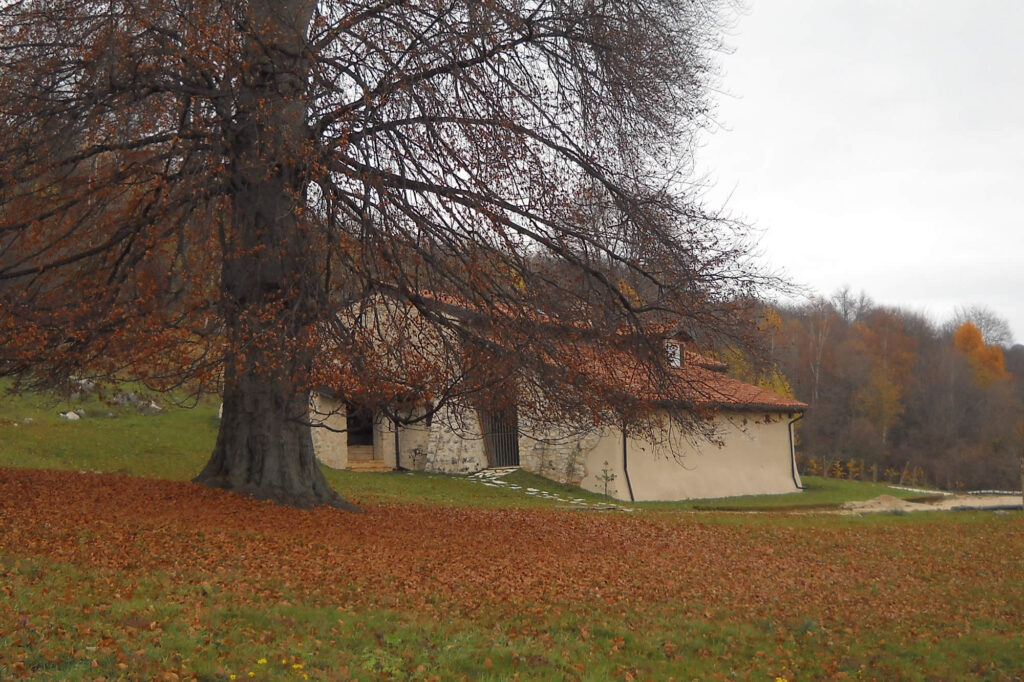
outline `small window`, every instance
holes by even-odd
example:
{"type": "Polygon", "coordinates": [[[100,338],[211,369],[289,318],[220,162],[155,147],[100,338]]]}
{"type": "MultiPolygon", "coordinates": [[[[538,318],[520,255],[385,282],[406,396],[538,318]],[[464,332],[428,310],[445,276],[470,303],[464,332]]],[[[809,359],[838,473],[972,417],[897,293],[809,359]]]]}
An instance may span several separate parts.
{"type": "Polygon", "coordinates": [[[667,342],[666,345],[666,354],[669,367],[676,368],[681,368],[681,351],[679,343],[667,342]]]}

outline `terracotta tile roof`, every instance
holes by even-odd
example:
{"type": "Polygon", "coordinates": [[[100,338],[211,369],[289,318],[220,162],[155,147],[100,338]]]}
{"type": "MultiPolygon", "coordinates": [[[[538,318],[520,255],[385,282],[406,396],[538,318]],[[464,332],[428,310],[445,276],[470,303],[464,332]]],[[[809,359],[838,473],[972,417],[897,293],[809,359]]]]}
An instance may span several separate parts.
{"type": "Polygon", "coordinates": [[[674,371],[695,395],[694,402],[721,407],[730,407],[740,409],[761,409],[787,411],[803,411],[808,405],[795,399],[734,379],[723,374],[697,365],[689,365],[674,371]]]}
{"type": "Polygon", "coordinates": [[[708,358],[694,351],[686,350],[683,355],[684,362],[711,370],[724,372],[728,369],[728,365],[718,360],[708,358]]]}
{"type": "Polygon", "coordinates": [[[760,410],[790,412],[802,412],[808,406],[802,402],[729,377],[722,373],[725,365],[694,352],[686,352],[681,368],[670,370],[671,376],[677,380],[667,385],[658,385],[652,373],[638,363],[621,360],[616,363],[606,363],[606,372],[610,374],[609,379],[633,395],[656,403],[745,410],[760,410]]]}

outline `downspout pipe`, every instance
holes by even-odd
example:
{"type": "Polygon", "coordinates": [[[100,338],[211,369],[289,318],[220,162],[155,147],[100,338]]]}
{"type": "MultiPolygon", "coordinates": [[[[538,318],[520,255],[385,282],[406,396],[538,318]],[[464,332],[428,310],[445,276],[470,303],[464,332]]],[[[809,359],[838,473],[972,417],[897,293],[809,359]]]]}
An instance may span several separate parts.
{"type": "Polygon", "coordinates": [[[631,484],[628,468],[628,439],[625,426],[623,426],[622,431],[623,438],[622,443],[623,471],[629,494],[630,502],[635,502],[634,494],[631,484]]]}
{"type": "Polygon", "coordinates": [[[803,413],[788,422],[788,430],[791,459],[791,474],[795,487],[800,490],[804,490],[806,487],[801,485],[797,477],[797,469],[795,455],[795,437],[794,424],[805,417],[803,413]]]}

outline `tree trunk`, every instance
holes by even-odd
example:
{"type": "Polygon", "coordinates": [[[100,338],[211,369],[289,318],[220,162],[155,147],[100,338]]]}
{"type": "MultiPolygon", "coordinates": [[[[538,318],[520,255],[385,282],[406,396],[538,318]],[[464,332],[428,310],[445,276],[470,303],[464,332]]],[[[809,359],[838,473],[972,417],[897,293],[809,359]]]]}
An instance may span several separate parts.
{"type": "Polygon", "coordinates": [[[332,490],[323,475],[315,458],[308,416],[309,402],[307,393],[291,390],[288,384],[256,375],[252,370],[226,381],[222,417],[215,448],[209,462],[195,480],[208,486],[225,489],[263,499],[306,508],[318,505],[328,505],[354,511],[359,510],[332,490]]]}
{"type": "Polygon", "coordinates": [[[305,33],[315,4],[307,0],[253,0],[249,5],[250,43],[247,50],[248,76],[239,86],[233,125],[227,133],[225,155],[229,161],[232,198],[231,223],[222,236],[223,259],[221,285],[226,341],[223,411],[215,449],[196,482],[305,508],[321,504],[356,510],[329,487],[315,459],[309,421],[309,395],[320,294],[314,233],[304,221],[306,180],[303,156],[307,141],[305,86],[309,60],[305,53],[305,33]]]}

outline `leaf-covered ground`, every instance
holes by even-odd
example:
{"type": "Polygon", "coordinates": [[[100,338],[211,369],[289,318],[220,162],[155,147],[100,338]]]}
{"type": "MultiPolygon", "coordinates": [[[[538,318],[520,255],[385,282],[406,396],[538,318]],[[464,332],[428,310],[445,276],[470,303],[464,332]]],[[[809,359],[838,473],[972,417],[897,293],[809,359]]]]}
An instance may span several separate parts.
{"type": "Polygon", "coordinates": [[[358,515],[327,509],[301,511],[258,502],[188,484],[111,475],[0,469],[0,676],[52,678],[351,679],[596,679],[902,679],[1022,679],[1024,669],[1024,518],[1020,513],[871,518],[586,512],[534,509],[503,510],[411,505],[373,506],[358,515]]]}

